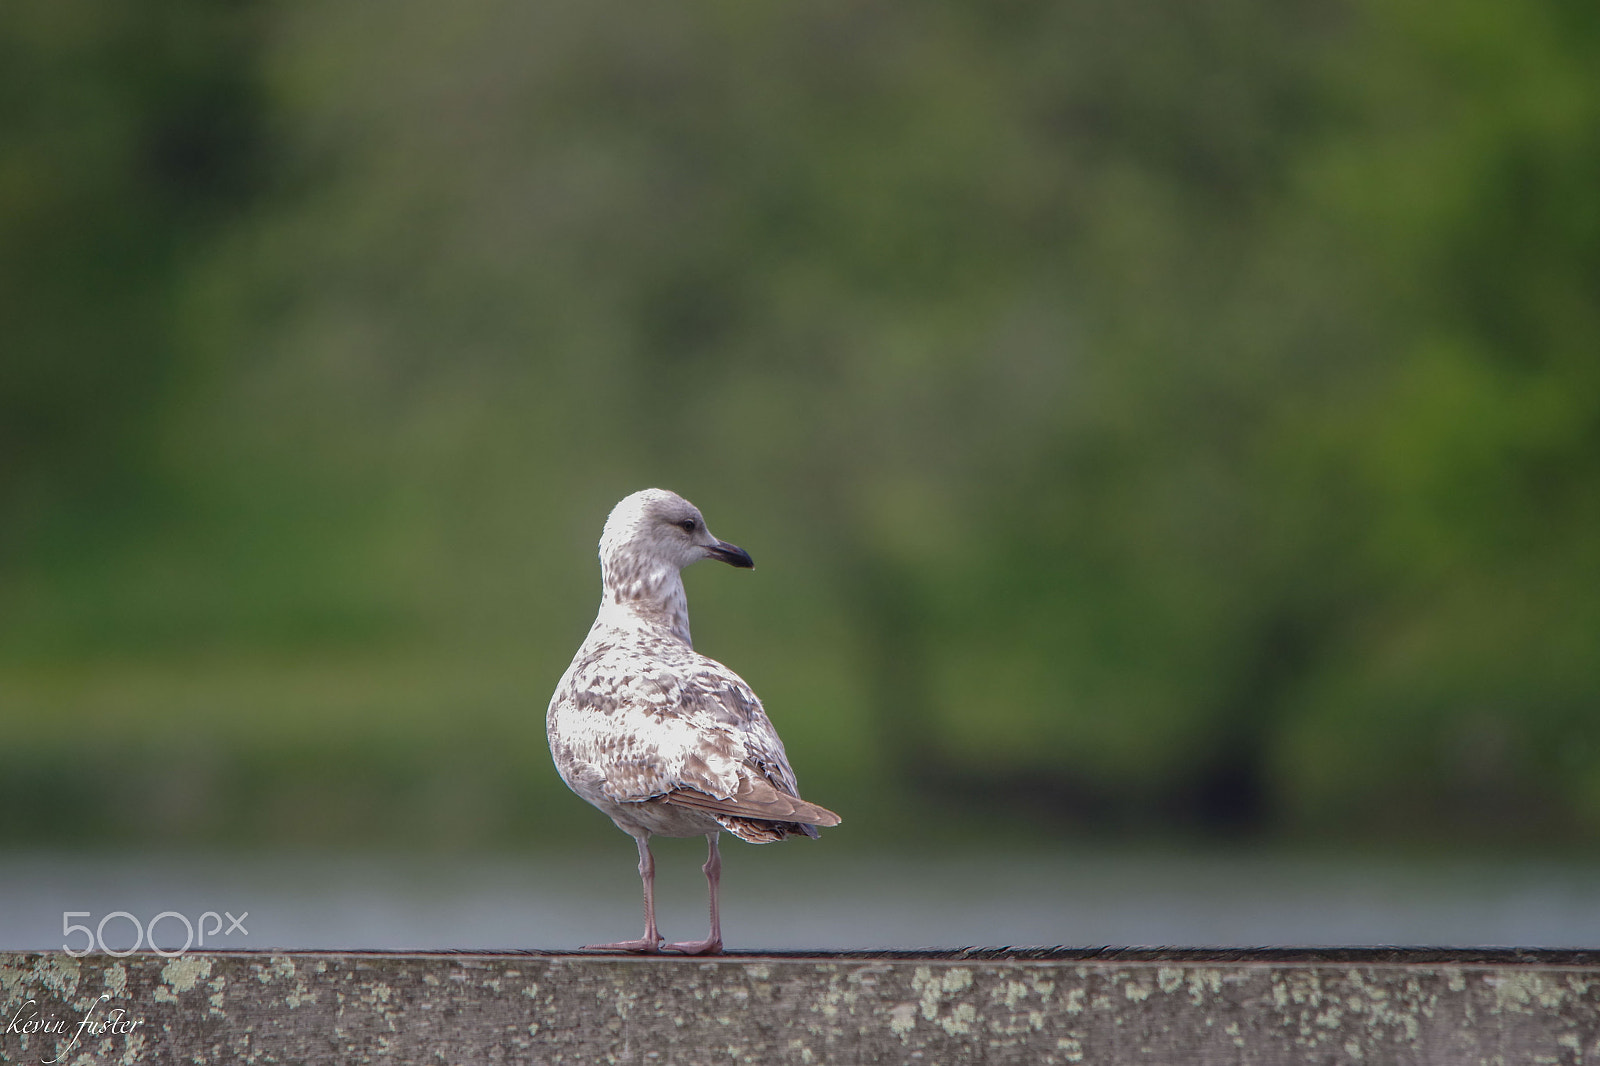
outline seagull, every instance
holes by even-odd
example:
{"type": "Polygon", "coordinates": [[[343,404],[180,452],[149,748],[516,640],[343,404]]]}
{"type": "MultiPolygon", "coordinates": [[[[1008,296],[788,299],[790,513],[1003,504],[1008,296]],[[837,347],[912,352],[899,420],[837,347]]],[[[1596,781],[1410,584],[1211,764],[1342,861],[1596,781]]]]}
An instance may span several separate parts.
{"type": "Polygon", "coordinates": [[[721,865],[717,841],[724,830],[750,843],[772,843],[794,834],[817,838],[817,828],[839,825],[839,815],[801,799],[781,740],[749,685],[729,668],[693,650],[681,568],[711,558],[745,570],[755,565],[746,550],[713,537],[700,511],[681,496],[658,488],[627,495],[608,515],[599,545],[603,594],[597,618],[557,686],[547,711],[547,734],[555,767],[565,783],[637,841],[646,930],[641,938],[589,947],[649,954],[670,950],[695,956],[722,951],[718,899],[721,865]],[[709,936],[703,941],[664,943],[658,932],[653,899],[654,862],[649,843],[651,835],[708,838],[709,936]]]}

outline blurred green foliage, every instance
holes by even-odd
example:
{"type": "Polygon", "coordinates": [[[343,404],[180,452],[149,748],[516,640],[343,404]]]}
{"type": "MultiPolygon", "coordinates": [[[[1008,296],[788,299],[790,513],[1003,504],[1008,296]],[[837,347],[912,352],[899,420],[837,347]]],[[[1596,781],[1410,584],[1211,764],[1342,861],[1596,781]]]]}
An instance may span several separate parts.
{"type": "Polygon", "coordinates": [[[7,835],[445,844],[550,839],[595,825],[549,770],[541,726],[546,697],[589,623],[599,582],[592,548],[611,502],[652,483],[684,492],[760,564],[752,575],[697,569],[688,575],[699,647],[739,669],[763,695],[807,788],[868,840],[917,820],[1055,828],[1577,841],[1600,828],[1600,13],[1572,2],[1111,2],[628,6],[563,4],[173,0],[136,14],[100,0],[0,12],[0,718],[7,835]]]}

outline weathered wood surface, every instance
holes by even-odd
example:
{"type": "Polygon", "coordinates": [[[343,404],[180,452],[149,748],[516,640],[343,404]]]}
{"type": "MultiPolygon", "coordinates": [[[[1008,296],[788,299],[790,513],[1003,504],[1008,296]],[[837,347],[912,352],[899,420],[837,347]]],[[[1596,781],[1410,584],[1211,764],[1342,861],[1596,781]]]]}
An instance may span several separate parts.
{"type": "Polygon", "coordinates": [[[0,953],[1,1060],[22,1063],[582,1063],[1117,1063],[1224,1064],[1335,1063],[1467,1065],[1600,1062],[1600,957],[1582,953],[1362,952],[1146,952],[871,953],[852,955],[741,955],[707,960],[547,954],[206,953],[73,958],[61,953],[0,953]],[[91,1024],[73,1043],[86,1014],[91,1024]]]}

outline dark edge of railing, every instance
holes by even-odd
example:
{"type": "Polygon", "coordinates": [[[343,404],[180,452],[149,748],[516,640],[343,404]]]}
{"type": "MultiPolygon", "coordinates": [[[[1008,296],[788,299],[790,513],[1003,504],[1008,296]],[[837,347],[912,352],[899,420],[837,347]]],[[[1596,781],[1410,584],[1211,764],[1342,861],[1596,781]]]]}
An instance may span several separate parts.
{"type": "MultiPolygon", "coordinates": [[[[1230,964],[1301,965],[1423,965],[1530,966],[1576,968],[1600,967],[1600,950],[1505,947],[1465,948],[1418,946],[1320,947],[1125,947],[1006,946],[984,947],[818,951],[802,949],[734,949],[718,955],[686,956],[679,954],[640,955],[593,950],[503,949],[313,949],[277,948],[192,951],[188,954],[261,956],[542,958],[668,960],[703,962],[777,960],[816,962],[912,962],[945,961],[1230,964]]],[[[14,951],[7,954],[59,954],[55,952],[14,951]]]]}

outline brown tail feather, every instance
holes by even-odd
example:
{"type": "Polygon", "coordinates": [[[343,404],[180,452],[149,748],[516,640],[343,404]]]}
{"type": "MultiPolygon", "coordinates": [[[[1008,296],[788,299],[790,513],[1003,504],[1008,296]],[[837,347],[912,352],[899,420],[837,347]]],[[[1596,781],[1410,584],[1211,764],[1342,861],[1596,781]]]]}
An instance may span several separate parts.
{"type": "Polygon", "coordinates": [[[746,779],[734,796],[723,799],[695,789],[679,788],[660,797],[667,803],[736,818],[775,822],[787,822],[828,827],[838,825],[841,817],[827,809],[782,792],[759,779],[746,779]]]}

